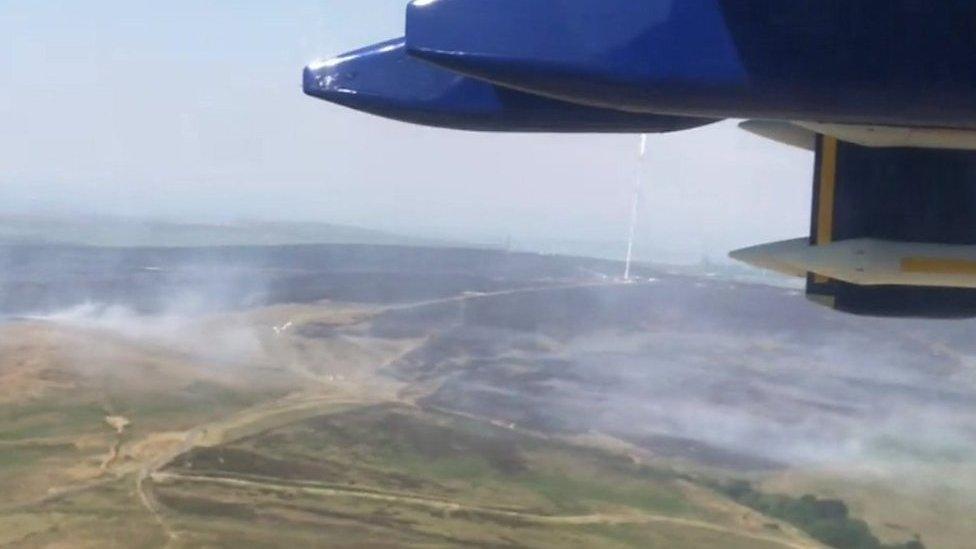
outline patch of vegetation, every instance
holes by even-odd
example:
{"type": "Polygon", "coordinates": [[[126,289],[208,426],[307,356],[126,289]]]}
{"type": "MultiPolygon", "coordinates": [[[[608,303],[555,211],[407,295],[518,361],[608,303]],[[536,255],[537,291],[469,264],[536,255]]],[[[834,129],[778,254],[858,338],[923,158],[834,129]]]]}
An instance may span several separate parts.
{"type": "Polygon", "coordinates": [[[593,510],[593,503],[599,504],[622,505],[652,513],[662,513],[678,516],[693,511],[691,506],[678,489],[664,489],[651,483],[635,469],[634,473],[628,476],[619,475],[609,471],[590,471],[587,464],[581,464],[577,470],[566,470],[546,469],[535,471],[518,479],[521,485],[545,497],[562,512],[584,514],[593,510]]]}
{"type": "Polygon", "coordinates": [[[215,471],[227,472],[244,475],[279,478],[285,480],[333,480],[342,474],[342,466],[330,463],[325,460],[314,462],[303,460],[285,460],[245,450],[233,448],[196,448],[174,460],[173,466],[200,474],[215,471]]]}
{"type": "Polygon", "coordinates": [[[77,447],[73,444],[63,443],[65,444],[28,444],[17,446],[7,446],[0,448],[0,469],[16,466],[35,465],[41,460],[50,457],[56,457],[71,456],[75,455],[77,451],[77,447]]]}
{"type": "Polygon", "coordinates": [[[748,481],[734,481],[717,487],[720,491],[739,503],[756,510],[768,516],[785,521],[799,528],[818,541],[838,549],[926,549],[920,538],[902,543],[884,544],[872,533],[866,522],[851,517],[848,507],[843,501],[831,499],[820,499],[812,495],[805,495],[798,498],[777,494],[767,494],[757,491],[748,481]]]}
{"type": "Polygon", "coordinates": [[[32,537],[9,545],[13,547],[52,547],[57,546],[86,547],[163,547],[167,541],[166,535],[153,516],[141,504],[129,478],[102,484],[8,514],[0,512],[0,546],[8,528],[15,532],[19,528],[29,528],[32,537]]]}
{"type": "Polygon", "coordinates": [[[159,492],[157,496],[161,504],[180,512],[213,517],[226,517],[247,520],[253,520],[258,516],[255,509],[246,503],[231,503],[208,498],[182,494],[159,492]]]}
{"type": "Polygon", "coordinates": [[[65,435],[76,435],[84,433],[99,432],[105,429],[104,419],[105,413],[103,406],[96,402],[39,402],[21,405],[0,406],[0,441],[15,441],[25,439],[35,439],[65,435]]]}
{"type": "Polygon", "coordinates": [[[679,515],[690,511],[683,495],[674,483],[676,476],[639,466],[628,459],[603,452],[528,437],[517,432],[465,418],[384,405],[308,419],[218,448],[193,450],[172,463],[173,468],[201,472],[277,478],[292,481],[303,480],[353,486],[362,489],[403,491],[506,508],[527,508],[546,513],[586,514],[601,509],[624,506],[649,512],[679,515]]]}

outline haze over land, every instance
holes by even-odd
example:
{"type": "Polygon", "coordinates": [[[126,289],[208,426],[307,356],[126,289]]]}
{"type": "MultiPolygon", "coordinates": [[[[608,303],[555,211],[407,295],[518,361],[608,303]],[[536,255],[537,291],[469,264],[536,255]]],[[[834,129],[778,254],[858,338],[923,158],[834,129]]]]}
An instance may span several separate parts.
{"type": "Polygon", "coordinates": [[[432,246],[452,244],[456,246],[461,242],[400,235],[358,227],[321,223],[273,222],[251,220],[217,223],[192,223],[109,216],[49,214],[41,215],[0,215],[0,244],[23,244],[74,245],[110,247],[184,247],[304,244],[328,244],[425,245],[432,246]]]}
{"type": "Polygon", "coordinates": [[[643,545],[651,538],[669,546],[818,547],[802,520],[722,487],[738,478],[769,494],[838,498],[884,542],[903,543],[919,534],[930,547],[964,547],[973,534],[968,518],[975,510],[976,390],[970,322],[880,320],[845,316],[809,303],[793,290],[641,266],[638,284],[619,284],[617,262],[465,249],[355,245],[135,249],[17,245],[0,247],[0,311],[10,318],[0,329],[0,439],[6,458],[0,465],[4,542],[41,546],[70,538],[79,545],[132,544],[232,545],[241,539],[333,545],[323,534],[340,527],[346,539],[372,543],[530,545],[643,545]],[[95,519],[81,509],[102,509],[95,519]]]}

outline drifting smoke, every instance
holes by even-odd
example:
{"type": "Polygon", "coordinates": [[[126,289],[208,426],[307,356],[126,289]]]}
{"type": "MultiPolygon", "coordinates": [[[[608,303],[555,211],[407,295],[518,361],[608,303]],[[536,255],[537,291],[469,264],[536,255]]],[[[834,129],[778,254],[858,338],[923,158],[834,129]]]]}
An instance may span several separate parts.
{"type": "Polygon", "coordinates": [[[508,304],[504,319],[499,305],[483,317],[469,309],[469,324],[440,346],[446,350],[423,358],[434,369],[454,364],[458,373],[434,401],[533,428],[583,434],[593,432],[610,433],[655,452],[671,438],[694,442],[681,456],[695,460],[714,452],[719,463],[733,462],[744,467],[867,468],[890,470],[923,464],[969,467],[976,449],[976,377],[973,373],[973,322],[904,321],[851,317],[817,308],[787,290],[663,278],[655,285],[621,286],[584,295],[573,294],[508,304]],[[531,325],[537,338],[535,347],[521,341],[527,332],[512,328],[531,325]],[[483,323],[510,329],[481,335],[483,323]]]}
{"type": "MultiPolygon", "coordinates": [[[[267,304],[273,273],[262,267],[264,261],[256,251],[248,259],[221,257],[220,249],[207,255],[197,250],[126,250],[91,248],[21,246],[0,249],[0,312],[6,312],[9,320],[46,323],[104,333],[143,344],[166,348],[216,364],[233,364],[251,362],[261,354],[261,332],[234,313],[267,304]]],[[[97,336],[92,335],[92,345],[97,344],[97,336]]]]}
{"type": "MultiPolygon", "coordinates": [[[[146,345],[166,348],[215,365],[227,366],[253,363],[261,358],[263,353],[262,336],[271,328],[250,324],[242,318],[214,313],[205,314],[180,312],[179,308],[156,314],[141,314],[123,306],[86,303],[76,307],[48,314],[24,317],[28,320],[87,330],[95,334],[102,332],[146,345]]],[[[195,303],[193,310],[200,311],[195,303]]]]}
{"type": "Polygon", "coordinates": [[[207,262],[196,256],[178,261],[135,251],[109,265],[99,251],[94,262],[64,252],[26,272],[22,262],[10,263],[23,279],[0,281],[25,296],[42,279],[50,285],[37,319],[98,331],[180,351],[216,365],[255,364],[295,338],[312,338],[327,358],[315,364],[339,364],[348,353],[328,345],[359,340],[370,350],[411,340],[427,342],[385,372],[404,381],[442,387],[428,398],[436,405],[519,426],[577,434],[608,433],[654,452],[666,448],[691,459],[713,456],[717,462],[747,469],[779,466],[896,469],[926,466],[971,467],[976,447],[976,322],[900,321],[850,317],[809,304],[793,290],[660,273],[653,284],[594,285],[590,274],[579,287],[511,292],[511,288],[538,285],[538,280],[581,275],[581,259],[554,270],[562,259],[468,251],[432,253],[418,260],[419,250],[303,249],[271,260],[240,255],[207,262]],[[288,316],[260,316],[262,306],[285,303],[313,303],[326,297],[344,302],[397,304],[375,319],[345,329],[327,324],[304,326],[288,316]],[[470,300],[436,299],[468,295],[470,300]],[[469,274],[492,274],[483,280],[469,274]]]}

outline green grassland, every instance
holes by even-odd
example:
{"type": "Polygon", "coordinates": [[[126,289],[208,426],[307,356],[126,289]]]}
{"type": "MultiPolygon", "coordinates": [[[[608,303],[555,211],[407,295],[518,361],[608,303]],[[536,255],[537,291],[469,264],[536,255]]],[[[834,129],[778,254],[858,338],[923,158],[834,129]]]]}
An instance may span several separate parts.
{"type": "MultiPolygon", "coordinates": [[[[147,506],[134,474],[102,477],[80,488],[0,511],[0,546],[35,547],[283,547],[525,547],[810,548],[823,546],[800,531],[791,517],[750,503],[717,483],[636,461],[627,456],[500,427],[475,419],[398,404],[336,407],[336,411],[292,418],[266,430],[214,446],[198,446],[183,453],[145,481],[145,491],[156,504],[147,506]]],[[[16,451],[2,454],[0,469],[23,472],[50,467],[46,461],[80,459],[84,453],[69,444],[6,441],[16,451]]],[[[774,501],[756,492],[748,492],[760,502],[774,501]]],[[[785,505],[794,501],[777,495],[774,502],[785,505]]],[[[157,404],[147,403],[145,410],[163,410],[157,404]]]]}
{"type": "Polygon", "coordinates": [[[202,396],[184,390],[170,395],[148,393],[131,394],[107,390],[84,390],[72,395],[60,395],[25,403],[0,405],[0,493],[4,494],[1,507],[33,500],[44,495],[49,489],[98,475],[98,467],[118,437],[104,419],[109,415],[123,415],[133,422],[124,437],[126,441],[139,440],[156,432],[188,429],[210,418],[223,416],[252,405],[270,396],[243,393],[227,394],[212,391],[202,396]]]}
{"type": "Polygon", "coordinates": [[[214,448],[197,448],[176,459],[166,471],[166,478],[152,487],[182,541],[190,545],[232,546],[246,538],[251,545],[293,543],[326,546],[426,546],[430,545],[564,547],[774,547],[814,545],[771,523],[752,531],[738,521],[737,512],[706,504],[689,494],[688,481],[675,474],[641,465],[621,456],[526,435],[473,420],[396,405],[378,405],[305,420],[214,448]]]}
{"type": "Polygon", "coordinates": [[[150,513],[142,507],[129,482],[118,480],[100,485],[18,511],[0,514],[0,546],[23,547],[121,548],[163,547],[169,539],[150,513]]]}
{"type": "Polygon", "coordinates": [[[384,405],[303,421],[217,448],[197,448],[174,462],[174,469],[194,474],[230,474],[251,478],[272,478],[292,482],[317,482],[340,487],[351,486],[406,493],[416,492],[474,505],[488,501],[499,508],[530,510],[539,513],[590,513],[619,506],[652,512],[680,514],[688,511],[686,503],[675,491],[675,478],[635,465],[628,459],[599,452],[541,440],[466,419],[425,413],[394,405],[384,405]]]}

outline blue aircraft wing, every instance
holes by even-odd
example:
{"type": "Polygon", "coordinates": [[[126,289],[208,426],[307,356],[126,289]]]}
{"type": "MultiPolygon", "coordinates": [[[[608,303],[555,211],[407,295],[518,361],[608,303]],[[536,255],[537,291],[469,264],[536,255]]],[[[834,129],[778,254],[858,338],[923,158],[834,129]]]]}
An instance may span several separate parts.
{"type": "Polygon", "coordinates": [[[407,55],[403,39],[396,39],[351,52],[331,60],[310,65],[304,71],[303,88],[306,94],[351,108],[388,118],[431,126],[480,131],[632,133],[652,133],[682,130],[716,122],[712,119],[627,112],[597,108],[548,98],[511,89],[461,75],[407,55]]]}

